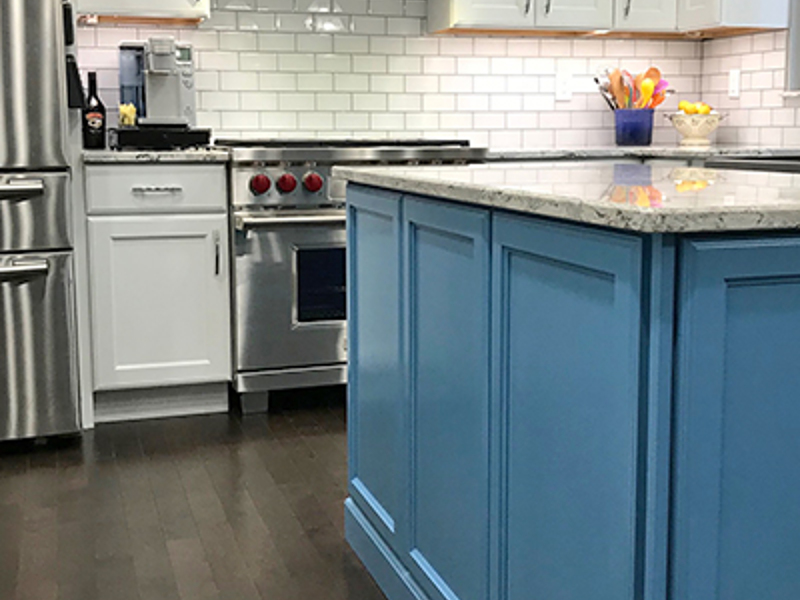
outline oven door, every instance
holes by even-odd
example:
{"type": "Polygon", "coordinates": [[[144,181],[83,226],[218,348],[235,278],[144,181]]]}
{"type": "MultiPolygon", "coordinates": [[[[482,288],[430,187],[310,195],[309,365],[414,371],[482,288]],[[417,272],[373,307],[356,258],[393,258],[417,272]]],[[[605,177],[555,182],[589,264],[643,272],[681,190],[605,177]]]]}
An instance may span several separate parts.
{"type": "Polygon", "coordinates": [[[235,213],[235,225],[237,349],[237,370],[241,373],[331,365],[346,362],[346,218],[344,210],[326,210],[271,213],[235,213]]]}

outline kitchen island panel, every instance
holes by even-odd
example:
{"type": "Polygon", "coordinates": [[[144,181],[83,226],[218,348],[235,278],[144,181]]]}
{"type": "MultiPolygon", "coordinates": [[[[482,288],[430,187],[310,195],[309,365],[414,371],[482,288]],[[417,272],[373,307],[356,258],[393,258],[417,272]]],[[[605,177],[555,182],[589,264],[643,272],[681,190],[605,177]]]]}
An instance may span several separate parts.
{"type": "Polygon", "coordinates": [[[504,436],[501,445],[501,486],[505,500],[501,506],[501,555],[507,557],[501,567],[502,597],[510,600],[592,598],[600,600],[632,599],[637,597],[635,563],[640,553],[637,524],[640,399],[640,307],[642,240],[638,237],[500,214],[495,216],[493,242],[494,275],[495,355],[492,364],[499,368],[497,399],[504,436]]]}
{"type": "Polygon", "coordinates": [[[407,196],[404,201],[405,250],[408,338],[408,371],[411,455],[410,508],[410,535],[407,560],[410,570],[433,600],[483,600],[488,597],[489,540],[487,525],[489,485],[489,304],[490,267],[489,260],[490,211],[450,205],[407,196]]]}
{"type": "Polygon", "coordinates": [[[404,517],[408,476],[405,457],[405,442],[401,432],[405,429],[404,369],[402,332],[403,308],[401,293],[401,235],[402,227],[400,194],[351,188],[348,219],[349,305],[349,419],[350,493],[372,524],[397,552],[401,551],[399,525],[408,522],[404,517]]]}
{"type": "Polygon", "coordinates": [[[672,597],[685,600],[766,598],[785,600],[800,598],[800,525],[800,481],[797,462],[800,453],[800,371],[797,367],[797,349],[800,338],[800,238],[791,235],[766,238],[700,239],[683,242],[684,269],[681,280],[678,380],[676,400],[672,574],[672,597]]]}

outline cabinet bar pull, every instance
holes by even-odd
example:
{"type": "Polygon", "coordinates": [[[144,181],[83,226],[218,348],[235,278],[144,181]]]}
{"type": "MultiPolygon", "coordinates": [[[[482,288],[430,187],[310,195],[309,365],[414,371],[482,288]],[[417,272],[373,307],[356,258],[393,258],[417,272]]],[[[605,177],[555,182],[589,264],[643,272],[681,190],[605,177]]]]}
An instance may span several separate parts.
{"type": "Polygon", "coordinates": [[[545,10],[545,15],[549,15],[551,11],[552,5],[552,0],[548,0],[546,1],[545,10]]]}
{"type": "Polygon", "coordinates": [[[624,10],[624,18],[629,18],[632,6],[632,0],[627,0],[624,10]]]}
{"type": "Polygon", "coordinates": [[[524,15],[525,14],[526,15],[530,14],[532,4],[532,0],[527,0],[526,2],[524,15]]]}
{"type": "Polygon", "coordinates": [[[213,235],[214,242],[215,246],[215,276],[219,276],[221,272],[221,250],[220,233],[216,230],[213,235]]]}
{"type": "Polygon", "coordinates": [[[253,217],[235,216],[235,229],[242,230],[253,227],[264,226],[289,225],[308,225],[331,224],[346,223],[346,215],[325,215],[323,216],[303,216],[281,217],[253,217]]]}
{"type": "Polygon", "coordinates": [[[133,186],[131,190],[133,194],[142,195],[171,195],[183,193],[183,186],[173,185],[171,186],[133,186]]]}
{"type": "Polygon", "coordinates": [[[4,184],[0,184],[0,200],[7,200],[29,198],[29,197],[43,195],[45,190],[44,182],[41,180],[14,180],[4,184]]]}
{"type": "Polygon", "coordinates": [[[18,261],[12,261],[11,266],[7,267],[0,267],[0,280],[5,280],[25,278],[36,276],[46,276],[49,272],[49,264],[47,260],[20,260],[18,261]]]}

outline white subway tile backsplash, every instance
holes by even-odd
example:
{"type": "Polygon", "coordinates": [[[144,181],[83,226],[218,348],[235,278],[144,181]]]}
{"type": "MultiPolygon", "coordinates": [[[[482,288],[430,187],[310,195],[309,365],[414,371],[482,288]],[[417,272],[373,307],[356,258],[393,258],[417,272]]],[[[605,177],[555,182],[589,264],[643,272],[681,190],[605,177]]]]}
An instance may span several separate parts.
{"type": "Polygon", "coordinates": [[[392,17],[389,17],[387,31],[389,35],[398,35],[411,36],[420,35],[422,32],[422,20],[418,18],[392,17]]]}
{"type": "Polygon", "coordinates": [[[388,70],[390,73],[405,74],[417,74],[422,73],[422,58],[418,56],[391,56],[388,60],[388,70]]]}
{"type": "Polygon", "coordinates": [[[352,92],[369,91],[370,87],[369,75],[357,74],[339,74],[334,80],[334,88],[336,91],[347,92],[352,92]]]}
{"type": "Polygon", "coordinates": [[[279,109],[283,111],[314,111],[316,107],[315,98],[314,94],[310,93],[297,93],[283,92],[278,94],[279,109]]]}
{"type": "Polygon", "coordinates": [[[351,31],[355,33],[369,35],[382,35],[387,33],[386,17],[360,16],[356,16],[351,19],[351,31]]]}
{"type": "Polygon", "coordinates": [[[248,12],[242,12],[238,14],[237,22],[239,30],[254,31],[274,31],[276,28],[276,20],[275,16],[271,14],[248,12]]]}
{"type": "MultiPolygon", "coordinates": [[[[597,93],[590,77],[607,67],[621,67],[635,72],[655,64],[678,92],[658,112],[675,110],[679,99],[705,100],[729,115],[720,129],[718,141],[800,145],[798,105],[781,96],[785,74],[785,32],[769,33],[701,42],[683,41],[447,36],[421,36],[426,10],[425,0],[225,0],[230,9],[213,9],[212,18],[198,27],[163,28],[79,27],[81,68],[99,71],[103,98],[112,107],[118,95],[116,73],[119,41],[172,33],[196,46],[199,121],[219,135],[258,137],[259,132],[282,137],[295,135],[356,137],[435,137],[447,134],[498,147],[565,146],[613,143],[613,116],[597,93]],[[573,74],[573,100],[555,102],[555,72],[573,74]],[[728,70],[742,68],[742,97],[734,99],[727,96],[728,70]]],[[[657,120],[655,141],[677,143],[676,132],[657,120]]]]}
{"type": "Polygon", "coordinates": [[[293,54],[282,54],[278,55],[278,68],[280,71],[307,72],[315,71],[315,57],[311,54],[305,54],[295,53],[293,54]]]}
{"type": "Polygon", "coordinates": [[[389,93],[401,93],[405,91],[405,78],[401,75],[370,75],[369,78],[370,91],[374,92],[389,93]]]}
{"type": "Polygon", "coordinates": [[[477,56],[506,56],[508,52],[508,41],[505,39],[488,37],[490,38],[484,38],[480,37],[474,39],[474,54],[477,56]]]}
{"type": "Polygon", "coordinates": [[[297,89],[297,75],[286,73],[261,73],[259,76],[259,86],[262,91],[293,91],[297,89]]]}
{"type": "Polygon", "coordinates": [[[241,109],[248,111],[265,111],[278,109],[278,97],[277,93],[263,92],[244,92],[240,95],[241,101],[241,109]]]}
{"type": "Polygon", "coordinates": [[[333,36],[326,34],[298,34],[296,37],[296,47],[298,52],[305,53],[329,53],[333,52],[333,36]]]}
{"type": "Polygon", "coordinates": [[[423,60],[423,72],[427,74],[452,75],[456,73],[456,59],[452,57],[425,57],[423,60]]]}
{"type": "Polygon", "coordinates": [[[344,73],[350,72],[352,69],[352,63],[350,55],[326,54],[316,56],[316,70],[319,72],[344,73]]]}
{"type": "Polygon", "coordinates": [[[220,84],[220,88],[225,91],[252,91],[259,90],[259,79],[254,73],[225,71],[220,73],[221,79],[220,84]]]}
{"type": "Polygon", "coordinates": [[[298,90],[303,91],[319,91],[317,92],[333,91],[333,77],[331,74],[317,73],[298,74],[298,90]]]}
{"type": "Polygon", "coordinates": [[[350,94],[344,93],[318,93],[316,96],[316,105],[318,110],[328,110],[336,112],[348,111],[352,109],[352,98],[350,94]]]}

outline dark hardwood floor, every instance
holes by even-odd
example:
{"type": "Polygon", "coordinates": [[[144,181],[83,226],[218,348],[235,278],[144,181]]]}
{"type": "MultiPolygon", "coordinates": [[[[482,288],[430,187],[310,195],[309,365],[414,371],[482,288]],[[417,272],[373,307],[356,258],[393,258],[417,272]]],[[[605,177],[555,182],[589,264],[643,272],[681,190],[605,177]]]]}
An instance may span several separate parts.
{"type": "Polygon", "coordinates": [[[0,600],[379,600],[384,598],[343,538],[343,502],[346,496],[346,434],[344,400],[341,390],[285,395],[276,402],[284,406],[268,415],[247,416],[219,415],[100,426],[80,439],[37,445],[29,443],[0,444],[0,600]]]}

